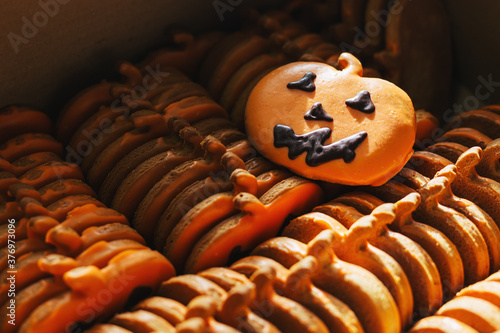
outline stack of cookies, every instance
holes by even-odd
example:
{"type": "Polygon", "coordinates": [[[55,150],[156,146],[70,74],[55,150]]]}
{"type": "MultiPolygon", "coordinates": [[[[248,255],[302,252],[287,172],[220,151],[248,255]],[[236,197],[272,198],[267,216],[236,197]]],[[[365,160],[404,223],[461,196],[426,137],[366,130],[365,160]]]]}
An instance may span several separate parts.
{"type": "Polygon", "coordinates": [[[419,321],[409,332],[427,332],[430,330],[437,330],[452,332],[484,332],[497,331],[499,326],[500,288],[500,275],[497,271],[484,280],[471,285],[459,291],[454,298],[445,304],[437,311],[435,315],[427,317],[419,321]]]}
{"type": "Polygon", "coordinates": [[[470,158],[480,148],[471,148],[459,158],[457,165],[449,164],[430,179],[412,169],[404,168],[394,179],[379,187],[362,187],[337,197],[290,221],[283,230],[280,237],[271,238],[254,248],[250,255],[236,261],[229,268],[215,267],[201,270],[196,274],[179,275],[162,283],[157,295],[136,306],[133,311],[117,315],[106,324],[95,326],[94,330],[110,329],[116,326],[135,331],[158,328],[156,321],[182,329],[199,331],[217,328],[232,332],[227,326],[246,332],[274,331],[321,332],[325,331],[368,332],[398,332],[411,327],[416,320],[422,318],[411,331],[418,332],[433,328],[449,333],[457,328],[474,330],[467,325],[484,332],[499,328],[495,315],[498,310],[498,289],[493,281],[500,266],[500,232],[496,221],[473,202],[453,195],[451,188],[456,179],[461,160],[470,158]],[[155,321],[149,320],[145,310],[154,313],[155,321]],[[180,312],[180,307],[183,313],[172,319],[171,311],[180,312]],[[443,301],[454,299],[441,307],[443,301]],[[435,313],[439,316],[427,317],[435,313]]]}
{"type": "Polygon", "coordinates": [[[51,136],[53,126],[49,118],[41,112],[30,108],[10,106],[0,112],[2,132],[13,136],[3,142],[1,147],[2,229],[2,276],[1,291],[2,315],[0,322],[2,332],[33,331],[53,332],[74,329],[79,325],[86,325],[98,318],[105,319],[137,298],[151,293],[157,289],[161,281],[175,275],[174,267],[159,253],[148,248],[143,238],[130,226],[125,216],[115,210],[108,208],[96,198],[94,190],[85,183],[80,166],[63,161],[63,145],[51,136]],[[15,326],[11,322],[12,307],[14,311],[15,326]]]}

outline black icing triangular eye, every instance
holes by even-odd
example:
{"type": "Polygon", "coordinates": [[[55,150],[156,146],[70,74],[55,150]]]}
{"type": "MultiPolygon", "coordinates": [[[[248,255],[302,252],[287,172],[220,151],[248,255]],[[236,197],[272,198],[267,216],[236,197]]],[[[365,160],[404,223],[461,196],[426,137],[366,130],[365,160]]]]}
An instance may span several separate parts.
{"type": "Polygon", "coordinates": [[[355,97],[345,100],[345,104],[349,107],[365,113],[373,113],[375,110],[375,106],[372,101],[370,95],[369,91],[363,90],[365,91],[360,91],[355,97]]]}
{"type": "Polygon", "coordinates": [[[314,79],[316,78],[316,74],[312,72],[307,72],[300,80],[291,82],[287,84],[287,88],[292,89],[297,89],[308,92],[312,92],[315,91],[314,79]]]}
{"type": "Polygon", "coordinates": [[[304,115],[304,119],[308,120],[312,120],[323,121],[333,122],[333,118],[325,111],[321,103],[317,102],[312,105],[312,106],[310,110],[304,115]]]}

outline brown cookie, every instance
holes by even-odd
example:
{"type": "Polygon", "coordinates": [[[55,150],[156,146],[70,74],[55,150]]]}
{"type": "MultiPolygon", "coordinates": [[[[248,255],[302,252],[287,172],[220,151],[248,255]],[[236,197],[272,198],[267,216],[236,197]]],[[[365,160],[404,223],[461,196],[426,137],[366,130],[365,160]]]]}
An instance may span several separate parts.
{"type": "MultiPolygon", "coordinates": [[[[18,257],[14,268],[17,273],[15,274],[16,280],[16,290],[20,290],[39,280],[48,276],[48,274],[39,269],[38,264],[39,259],[43,258],[54,250],[47,246],[45,249],[26,253],[18,257]]],[[[12,276],[11,268],[1,271],[2,282],[0,285],[0,289],[1,293],[0,300],[2,304],[8,300],[8,294],[10,287],[10,281],[6,278],[12,276]]]]}
{"type": "Polygon", "coordinates": [[[365,331],[372,330],[379,332],[399,332],[401,329],[401,323],[398,308],[389,291],[377,277],[362,267],[348,263],[338,258],[333,250],[333,245],[336,240],[334,234],[329,230],[324,230],[315,239],[308,244],[308,255],[312,255],[318,260],[319,266],[314,275],[313,282],[316,286],[341,300],[354,311],[365,331]]]}
{"type": "MultiPolygon", "coordinates": [[[[16,252],[16,258],[20,258],[24,255],[34,252],[36,252],[48,250],[52,250],[54,248],[49,244],[45,243],[43,240],[35,239],[22,239],[17,241],[16,252]]],[[[7,256],[10,254],[8,247],[1,248],[0,257],[0,270],[3,271],[7,270],[9,261],[12,257],[7,256]]],[[[7,281],[2,280],[5,284],[7,281]]]]}
{"type": "Polygon", "coordinates": [[[500,182],[500,174],[498,170],[499,153],[498,155],[500,140],[497,139],[490,142],[483,151],[483,155],[480,161],[476,167],[477,172],[482,176],[487,177],[497,182],[500,182]]]}
{"type": "Polygon", "coordinates": [[[420,333],[432,331],[438,333],[453,332],[474,333],[479,332],[470,326],[467,325],[459,320],[446,316],[433,315],[420,320],[413,326],[409,332],[414,333],[420,333]]]}
{"type": "Polygon", "coordinates": [[[437,154],[433,153],[429,151],[416,151],[412,156],[408,162],[406,166],[411,169],[415,169],[417,171],[421,174],[429,178],[433,178],[437,172],[446,166],[453,163],[451,161],[437,154]]]}
{"type": "Polygon", "coordinates": [[[26,133],[41,133],[52,134],[54,125],[48,115],[40,111],[30,107],[21,105],[10,105],[0,109],[0,143],[4,143],[10,139],[26,133]]]}
{"type": "Polygon", "coordinates": [[[42,133],[26,133],[13,138],[3,143],[0,147],[0,156],[12,163],[13,162],[27,155],[39,152],[52,152],[62,157],[62,147],[61,143],[55,140],[51,135],[42,133]]]}
{"type": "Polygon", "coordinates": [[[426,148],[426,151],[439,155],[452,162],[455,163],[459,156],[465,152],[468,148],[461,144],[453,142],[439,142],[441,143],[436,143],[426,148]]]}
{"type": "Polygon", "coordinates": [[[59,117],[57,124],[57,138],[63,142],[68,142],[75,132],[83,122],[97,112],[101,106],[111,104],[115,98],[111,94],[111,88],[113,87],[113,83],[103,81],[84,90],[75,96],[64,108],[59,117]]]}
{"type": "Polygon", "coordinates": [[[128,225],[116,222],[112,222],[99,226],[93,226],[86,229],[81,233],[82,248],[86,249],[93,244],[103,240],[108,242],[116,240],[131,240],[141,244],[145,244],[144,239],[132,228],[128,225]]]}
{"type": "MultiPolygon", "coordinates": [[[[206,153],[204,158],[200,158],[185,162],[173,169],[162,177],[151,189],[141,202],[134,216],[133,222],[135,227],[139,232],[149,243],[153,240],[153,233],[159,219],[171,200],[185,187],[190,185],[195,181],[203,179],[210,175],[221,171],[222,167],[220,162],[223,154],[226,154],[226,148],[220,141],[213,137],[208,136],[202,141],[201,145],[206,153]]],[[[242,157],[241,153],[237,153],[239,147],[235,146],[233,150],[236,154],[242,157]]],[[[232,150],[228,148],[228,153],[232,150]]]]}
{"type": "Polygon", "coordinates": [[[495,331],[500,329],[500,308],[485,300],[478,298],[467,296],[460,296],[462,297],[457,297],[444,304],[435,314],[453,318],[473,328],[480,332],[495,331]]]}
{"type": "Polygon", "coordinates": [[[130,331],[139,333],[146,332],[153,332],[153,331],[173,333],[177,331],[176,330],[173,325],[161,317],[148,311],[142,310],[136,310],[136,311],[117,314],[110,319],[109,323],[126,329],[130,331]]]}
{"type": "MultiPolygon", "coordinates": [[[[493,219],[483,210],[476,204],[466,199],[455,196],[452,191],[449,183],[439,202],[443,205],[451,208],[466,216],[470,221],[476,225],[487,244],[490,262],[490,271],[497,271],[500,267],[500,238],[500,230],[493,219]]],[[[448,179],[452,183],[456,179],[457,171],[456,167],[450,165],[437,172],[436,177],[443,177],[448,179]]]]}
{"type": "Polygon", "coordinates": [[[15,175],[10,172],[5,171],[1,171],[0,174],[0,203],[8,202],[13,200],[13,198],[10,194],[9,192],[9,188],[11,185],[19,183],[20,181],[15,175]]]}
{"type": "Polygon", "coordinates": [[[272,267],[262,267],[253,274],[250,279],[256,285],[256,295],[255,300],[250,306],[252,310],[277,327],[280,331],[289,332],[329,332],[328,328],[322,320],[315,314],[299,303],[288,298],[277,294],[273,286],[276,277],[276,273],[272,267]],[[271,307],[273,311],[265,310],[271,307]]]}
{"type": "Polygon", "coordinates": [[[152,113],[139,118],[134,122],[134,129],[123,134],[104,148],[100,154],[96,157],[86,175],[87,182],[98,192],[102,183],[109,172],[115,165],[119,161],[127,154],[139,146],[163,135],[168,132],[167,121],[159,114],[152,113]]]}
{"type": "MultiPolygon", "coordinates": [[[[184,263],[192,248],[201,237],[213,227],[222,221],[237,213],[237,210],[233,202],[235,195],[241,192],[252,192],[257,195],[261,195],[279,182],[290,176],[287,172],[272,170],[263,173],[258,176],[252,181],[251,177],[242,170],[232,172],[231,178],[234,188],[232,192],[224,192],[211,195],[191,208],[187,212],[176,224],[166,240],[163,244],[163,252],[171,261],[178,270],[182,271],[184,263]]],[[[255,171],[250,168],[249,172],[255,171]]]]}
{"type": "Polygon", "coordinates": [[[24,174],[30,170],[38,166],[47,162],[54,161],[61,161],[61,155],[53,152],[39,152],[24,156],[19,159],[11,163],[12,169],[11,173],[12,171],[18,178],[24,174]]]}
{"type": "Polygon", "coordinates": [[[208,96],[208,92],[200,85],[196,83],[192,82],[184,82],[182,83],[178,83],[171,85],[161,94],[151,99],[151,101],[158,112],[162,112],[170,105],[181,100],[189,97],[198,96],[208,96]]]}
{"type": "Polygon", "coordinates": [[[104,203],[110,205],[114,197],[119,186],[124,180],[139,164],[156,155],[179,146],[182,142],[177,135],[171,135],[169,136],[156,138],[140,146],[133,150],[120,160],[115,162],[115,166],[111,170],[102,184],[99,192],[99,196],[104,203]]]}
{"type": "Polygon", "coordinates": [[[207,87],[209,82],[212,77],[215,70],[218,65],[223,57],[233,48],[239,43],[246,38],[248,38],[248,33],[236,32],[224,36],[215,43],[201,63],[200,68],[198,75],[198,81],[205,87],[207,87]]]}
{"type": "MultiPolygon", "coordinates": [[[[30,313],[47,300],[67,290],[67,286],[59,279],[52,277],[47,277],[36,282],[18,291],[15,296],[16,310],[16,323],[22,323],[28,317],[30,313]]],[[[8,323],[7,308],[8,304],[5,303],[1,311],[2,316],[0,319],[0,329],[6,333],[12,333],[16,332],[16,326],[12,325],[8,323]]]]}
{"type": "Polygon", "coordinates": [[[46,185],[38,189],[40,197],[40,202],[45,206],[49,206],[55,202],[68,196],[75,195],[86,195],[97,198],[97,196],[93,189],[86,183],[79,179],[60,179],[46,185]]]}
{"type": "Polygon", "coordinates": [[[321,200],[323,194],[320,187],[316,184],[298,177],[290,177],[274,186],[258,199],[253,195],[246,193],[239,193],[235,199],[235,206],[242,212],[219,223],[203,236],[194,247],[187,261],[185,269],[188,272],[195,272],[206,268],[224,264],[238,256],[239,253],[244,253],[250,250],[263,241],[276,235],[286,217],[290,214],[300,214],[309,210],[321,200]]]}
{"type": "Polygon", "coordinates": [[[130,117],[125,117],[121,116],[115,119],[112,125],[103,132],[101,132],[98,136],[93,138],[89,141],[87,146],[88,148],[82,156],[81,169],[86,173],[88,172],[99,155],[113,142],[126,133],[136,128],[137,121],[142,117],[146,117],[157,114],[153,111],[147,110],[138,111],[130,115],[130,117]]]}
{"type": "Polygon", "coordinates": [[[490,138],[481,132],[475,129],[466,127],[458,127],[450,130],[446,132],[440,137],[435,142],[452,142],[456,143],[461,144],[469,148],[475,146],[480,146],[483,150],[491,140],[490,138]]]}
{"type": "Polygon", "coordinates": [[[468,150],[459,157],[456,163],[457,169],[457,176],[452,185],[453,192],[458,196],[470,200],[480,207],[490,215],[499,227],[500,225],[500,211],[499,202],[500,184],[491,179],[478,175],[475,168],[481,159],[482,155],[482,150],[478,147],[473,147],[468,150]]]}
{"type": "Polygon", "coordinates": [[[219,103],[225,108],[231,112],[238,98],[253,79],[270,68],[282,65],[285,61],[284,55],[280,53],[275,55],[265,53],[254,58],[245,63],[236,71],[232,75],[227,81],[219,99],[219,103]]]}
{"type": "Polygon", "coordinates": [[[177,68],[191,77],[194,77],[197,70],[200,64],[213,45],[226,35],[220,31],[211,31],[195,37],[189,33],[185,32],[178,32],[173,34],[172,39],[176,46],[174,49],[161,49],[150,54],[139,66],[143,71],[146,67],[155,68],[159,65],[161,69],[171,67],[177,68]]]}
{"type": "Polygon", "coordinates": [[[196,123],[204,119],[211,118],[227,118],[227,114],[223,107],[215,102],[210,98],[206,96],[190,96],[170,104],[164,110],[164,116],[166,120],[175,117],[181,118],[192,124],[196,123]]]}
{"type": "Polygon", "coordinates": [[[72,179],[83,180],[84,178],[81,169],[77,165],[65,162],[55,161],[51,161],[40,165],[28,171],[19,178],[20,182],[30,185],[37,189],[39,189],[55,181],[63,179],[72,179]]]}
{"type": "Polygon", "coordinates": [[[74,256],[82,250],[84,243],[79,237],[85,229],[94,226],[100,226],[112,223],[116,223],[128,225],[128,222],[123,215],[109,208],[99,207],[92,204],[87,204],[75,208],[68,213],[64,221],[47,232],[45,239],[47,243],[52,244],[57,247],[59,253],[67,255],[74,256]]]}
{"type": "MultiPolygon", "coordinates": [[[[268,321],[254,313],[250,308],[251,303],[255,302],[256,289],[255,285],[251,282],[243,275],[232,270],[220,268],[213,268],[209,270],[218,270],[219,274],[230,275],[229,280],[235,280],[237,284],[228,291],[228,295],[217,314],[217,319],[223,323],[240,330],[244,327],[247,332],[261,332],[276,333],[281,331],[268,321]],[[246,282],[241,281],[242,279],[238,282],[238,277],[243,278],[246,282]]],[[[216,281],[220,281],[222,279],[215,277],[216,281]]]]}
{"type": "Polygon", "coordinates": [[[257,35],[251,35],[246,38],[241,39],[220,58],[218,60],[217,64],[214,69],[211,77],[206,86],[208,91],[213,98],[217,101],[220,99],[224,88],[234,73],[242,66],[255,57],[267,52],[270,46],[269,41],[262,37],[257,35]]]}
{"type": "Polygon", "coordinates": [[[91,245],[80,253],[78,255],[75,259],[78,265],[81,266],[93,265],[99,268],[103,268],[107,266],[110,260],[120,253],[131,250],[136,250],[147,249],[146,245],[131,239],[123,238],[125,239],[108,240],[110,241],[102,240],[91,245]]]}
{"type": "Polygon", "coordinates": [[[247,101],[253,89],[261,79],[273,70],[277,68],[277,65],[267,69],[263,71],[249,82],[239,95],[232,108],[230,114],[230,119],[238,128],[243,129],[245,126],[244,121],[245,123],[245,110],[247,101]]]}
{"type": "Polygon", "coordinates": [[[105,206],[94,197],[80,194],[66,197],[59,200],[46,207],[45,207],[37,200],[27,197],[21,200],[20,204],[27,217],[33,217],[43,215],[48,216],[56,220],[61,221],[66,220],[67,214],[75,208],[90,204],[91,204],[101,207],[105,206]]]}
{"type": "Polygon", "coordinates": [[[137,304],[133,309],[136,310],[145,310],[152,313],[156,314],[165,319],[169,322],[174,326],[184,321],[187,309],[184,305],[172,299],[158,296],[154,296],[146,299],[137,304]]]}
{"type": "Polygon", "coordinates": [[[464,266],[465,278],[465,282],[469,284],[485,278],[489,272],[489,259],[488,248],[486,242],[477,226],[469,219],[464,215],[453,209],[444,206],[439,203],[445,192],[450,185],[450,180],[438,174],[436,177],[432,179],[418,191],[423,199],[415,214],[416,219],[430,225],[444,233],[455,245],[460,253],[464,266]]]}
{"type": "Polygon", "coordinates": [[[138,165],[122,182],[118,188],[115,195],[111,206],[122,213],[129,218],[133,217],[136,210],[142,200],[153,186],[161,179],[166,172],[185,162],[193,159],[201,155],[200,143],[202,139],[201,135],[192,128],[186,128],[180,133],[184,138],[185,143],[173,149],[167,150],[151,157],[138,165]]]}
{"type": "Polygon", "coordinates": [[[158,295],[164,297],[172,299],[177,301],[184,305],[188,305],[189,302],[196,297],[202,295],[208,295],[222,301],[227,295],[226,291],[213,282],[200,276],[192,274],[186,274],[170,278],[162,283],[158,291],[158,295]]]}
{"type": "Polygon", "coordinates": [[[459,114],[452,119],[444,128],[445,131],[451,130],[451,129],[459,127],[469,127],[474,129],[480,132],[493,140],[499,138],[500,128],[500,115],[496,113],[483,109],[473,110],[464,112],[459,114]]]}
{"type": "Polygon", "coordinates": [[[72,134],[71,138],[66,147],[67,153],[66,160],[74,163],[81,164],[83,156],[89,152],[91,148],[90,144],[94,138],[102,136],[104,132],[110,131],[112,127],[111,127],[118,117],[123,116],[128,110],[124,108],[118,108],[102,107],[90,117],[86,119],[80,125],[72,134]]]}

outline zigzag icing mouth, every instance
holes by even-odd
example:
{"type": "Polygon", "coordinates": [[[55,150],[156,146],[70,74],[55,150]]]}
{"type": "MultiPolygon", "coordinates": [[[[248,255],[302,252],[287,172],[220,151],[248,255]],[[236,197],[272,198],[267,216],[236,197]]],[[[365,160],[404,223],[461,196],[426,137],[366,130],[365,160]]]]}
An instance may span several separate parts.
{"type": "Polygon", "coordinates": [[[330,137],[332,130],[327,127],[321,128],[302,135],[297,135],[291,127],[277,124],[274,128],[273,132],[274,138],[274,147],[279,148],[288,147],[288,157],[293,160],[305,152],[307,153],[305,160],[308,166],[314,167],[333,160],[342,158],[345,163],[352,162],[356,155],[355,151],[360,144],[367,138],[368,133],[364,131],[360,132],[328,145],[323,144],[328,137],[330,137]]]}

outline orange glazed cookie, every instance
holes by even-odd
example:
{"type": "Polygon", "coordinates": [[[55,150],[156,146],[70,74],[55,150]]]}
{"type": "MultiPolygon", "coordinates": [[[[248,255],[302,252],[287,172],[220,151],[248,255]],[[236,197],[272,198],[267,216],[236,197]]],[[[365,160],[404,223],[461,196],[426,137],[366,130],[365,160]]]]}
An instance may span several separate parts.
{"type": "Polygon", "coordinates": [[[359,61],[352,54],[344,53],[339,58],[339,63],[343,70],[339,71],[327,64],[311,62],[297,62],[283,66],[273,71],[262,79],[253,90],[247,102],[245,120],[248,135],[255,147],[266,157],[276,163],[280,164],[305,177],[350,185],[368,184],[373,185],[380,185],[397,173],[411,156],[416,133],[415,112],[411,101],[406,93],[391,83],[380,79],[362,77],[363,70],[359,61]]]}
{"type": "Polygon", "coordinates": [[[51,119],[43,112],[27,106],[19,105],[10,105],[0,109],[0,142],[2,143],[7,141],[10,139],[22,134],[33,132],[51,134],[53,129],[53,125],[51,119]]]}

